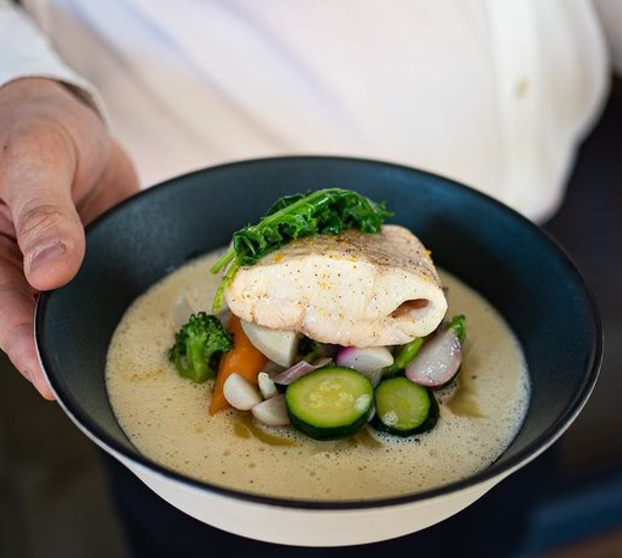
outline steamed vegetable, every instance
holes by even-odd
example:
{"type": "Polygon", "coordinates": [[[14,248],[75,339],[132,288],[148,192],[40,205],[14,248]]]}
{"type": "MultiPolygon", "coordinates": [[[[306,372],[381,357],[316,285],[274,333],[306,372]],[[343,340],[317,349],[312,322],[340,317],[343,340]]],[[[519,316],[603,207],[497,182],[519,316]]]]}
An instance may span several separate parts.
{"type": "Polygon", "coordinates": [[[168,352],[169,359],[175,366],[180,376],[188,378],[197,383],[201,383],[214,376],[217,367],[223,353],[227,353],[234,346],[231,337],[223,327],[219,319],[215,316],[201,312],[197,314],[192,314],[188,320],[175,335],[175,342],[168,352]]]}
{"type": "Polygon", "coordinates": [[[407,378],[416,383],[433,388],[441,387],[449,383],[459,371],[462,361],[462,343],[466,336],[465,316],[460,315],[453,318],[449,324],[440,327],[437,333],[424,344],[418,356],[408,366],[405,373],[407,378]]]}
{"type": "Polygon", "coordinates": [[[359,194],[348,190],[333,188],[309,193],[305,195],[299,194],[282,198],[273,205],[257,224],[248,226],[234,233],[233,238],[233,247],[212,267],[211,272],[215,274],[227,268],[215,297],[213,305],[214,313],[220,308],[227,287],[231,282],[238,268],[255,264],[258,260],[288,243],[299,238],[320,234],[339,234],[348,229],[355,228],[366,233],[378,233],[386,217],[390,216],[383,204],[378,204],[359,194]]]}
{"type": "Polygon", "coordinates": [[[380,430],[404,437],[424,432],[433,428],[438,420],[439,411],[435,396],[424,387],[414,383],[404,377],[395,377],[381,382],[376,389],[374,396],[376,413],[372,420],[372,425],[380,430]]]}
{"type": "Polygon", "coordinates": [[[453,329],[459,339],[460,343],[464,343],[466,336],[466,323],[465,325],[466,317],[461,314],[453,317],[447,326],[448,329],[453,329]]]}
{"type": "Polygon", "coordinates": [[[262,398],[256,387],[237,373],[233,373],[226,380],[223,387],[223,393],[226,400],[229,404],[236,409],[244,411],[249,411],[256,405],[262,402],[262,398]]]}
{"type": "Polygon", "coordinates": [[[284,395],[279,395],[264,401],[254,406],[251,411],[254,417],[260,422],[269,426],[285,426],[290,424],[290,421],[285,400],[284,395]]]}
{"type": "Polygon", "coordinates": [[[287,331],[275,330],[253,323],[242,321],[241,324],[245,333],[253,345],[269,359],[277,364],[285,367],[289,367],[294,363],[298,348],[298,343],[299,335],[293,331],[287,331]]]}
{"type": "Polygon", "coordinates": [[[296,357],[296,361],[301,361],[314,362],[323,358],[331,358],[335,356],[339,349],[338,345],[332,345],[318,342],[303,335],[298,344],[298,353],[296,357]]]}
{"type": "Polygon", "coordinates": [[[269,399],[278,395],[278,391],[276,385],[268,373],[263,371],[257,375],[258,386],[261,394],[264,399],[269,399]]]}
{"type": "Polygon", "coordinates": [[[423,344],[423,338],[417,338],[412,341],[404,345],[400,346],[395,355],[393,364],[390,365],[383,369],[383,377],[388,378],[393,376],[399,371],[404,370],[409,363],[414,360],[423,344]]]}
{"type": "Polygon", "coordinates": [[[290,368],[280,373],[273,378],[274,384],[285,385],[289,385],[303,376],[311,372],[317,368],[317,366],[313,365],[306,361],[300,361],[290,368]]]}
{"type": "Polygon", "coordinates": [[[233,347],[221,360],[212,395],[209,412],[212,416],[219,411],[229,407],[224,394],[224,385],[229,376],[236,373],[251,383],[256,385],[258,372],[262,371],[268,360],[261,352],[256,349],[248,339],[241,326],[238,316],[232,315],[228,324],[228,330],[233,337],[233,347]]]}
{"type": "Polygon", "coordinates": [[[394,358],[390,352],[386,347],[369,347],[365,348],[349,347],[343,347],[337,354],[335,361],[338,366],[353,368],[366,376],[374,386],[378,384],[383,373],[383,369],[393,364],[394,358]]]}
{"type": "Polygon", "coordinates": [[[331,367],[317,370],[307,374],[288,386],[285,396],[288,411],[292,424],[296,429],[317,440],[327,440],[352,435],[366,423],[373,400],[373,387],[367,378],[358,372],[348,368],[331,367]]]}

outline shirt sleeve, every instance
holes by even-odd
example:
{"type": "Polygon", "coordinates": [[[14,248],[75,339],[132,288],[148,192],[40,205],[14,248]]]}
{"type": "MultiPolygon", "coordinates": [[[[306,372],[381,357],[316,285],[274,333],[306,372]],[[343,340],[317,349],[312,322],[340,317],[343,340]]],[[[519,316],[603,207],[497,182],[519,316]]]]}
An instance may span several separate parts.
{"type": "Polygon", "coordinates": [[[102,118],[106,120],[105,109],[99,94],[93,85],[74,71],[60,58],[47,38],[31,18],[21,9],[9,0],[0,0],[0,87],[17,79],[29,77],[38,77],[52,79],[63,83],[82,100],[97,111],[102,118]]]}

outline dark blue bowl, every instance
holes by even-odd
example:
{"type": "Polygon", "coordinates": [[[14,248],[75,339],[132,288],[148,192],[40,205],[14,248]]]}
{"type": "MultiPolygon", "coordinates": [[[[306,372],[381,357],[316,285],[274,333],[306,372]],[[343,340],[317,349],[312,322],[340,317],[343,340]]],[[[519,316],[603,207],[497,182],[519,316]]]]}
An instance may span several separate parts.
{"type": "Polygon", "coordinates": [[[330,509],[380,506],[423,499],[473,485],[516,469],[550,446],[566,429],[584,406],[596,382],[602,355],[602,335],[597,308],[574,264],[545,232],[514,211],[477,191],[441,177],[409,168],[373,161],[322,157],[293,157],[250,161],[216,167],[182,176],[146,191],[108,212],[87,229],[87,254],[79,274],[68,286],[40,296],[36,320],[36,334],[41,360],[61,404],[80,426],[104,447],[165,476],[199,488],[250,501],[277,504],[281,506],[330,509]],[[114,328],[131,302],[158,280],[192,258],[227,244],[233,231],[258,218],[276,198],[288,194],[328,187],[348,188],[385,202],[396,214],[391,220],[413,230],[434,253],[435,262],[480,292],[501,312],[523,345],[532,380],[531,402],[523,427],[509,448],[491,467],[467,479],[429,491],[388,500],[351,503],[290,501],[241,493],[194,481],[156,464],[133,448],[115,419],[107,397],[104,374],[106,353],[114,328]]]}

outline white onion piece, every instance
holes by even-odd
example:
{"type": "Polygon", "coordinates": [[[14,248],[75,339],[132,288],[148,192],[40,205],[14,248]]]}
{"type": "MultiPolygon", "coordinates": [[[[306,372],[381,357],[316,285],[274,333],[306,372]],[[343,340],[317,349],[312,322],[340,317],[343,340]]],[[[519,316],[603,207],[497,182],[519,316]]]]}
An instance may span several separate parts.
{"type": "Polygon", "coordinates": [[[276,330],[241,320],[241,326],[251,343],[263,354],[270,360],[285,367],[290,367],[294,362],[298,347],[299,340],[299,336],[296,332],[290,331],[276,330]]]}
{"type": "Polygon", "coordinates": [[[185,294],[180,294],[172,307],[172,319],[176,327],[179,328],[186,324],[194,311],[189,302],[185,294]]]}
{"type": "Polygon", "coordinates": [[[462,360],[462,352],[460,340],[452,327],[439,332],[431,339],[425,342],[417,356],[405,369],[406,376],[413,382],[429,387],[438,387],[450,381],[460,367],[462,360]]]}
{"type": "Polygon", "coordinates": [[[228,403],[236,409],[244,411],[250,410],[256,405],[264,401],[257,389],[249,382],[239,374],[233,373],[226,380],[223,387],[224,396],[228,403]]]}
{"type": "Polygon", "coordinates": [[[367,348],[345,347],[338,352],[336,359],[336,365],[355,369],[367,377],[374,386],[378,384],[382,375],[382,369],[393,364],[394,360],[393,356],[386,347],[371,347],[367,348]]]}
{"type": "Polygon", "coordinates": [[[286,405],[284,395],[280,395],[269,399],[268,399],[254,406],[251,410],[254,417],[260,422],[269,426],[285,426],[291,423],[288,414],[286,405]]]}
{"type": "Polygon", "coordinates": [[[266,400],[274,397],[278,395],[278,391],[274,382],[270,377],[267,372],[260,372],[258,375],[258,386],[262,396],[266,400]]]}
{"type": "Polygon", "coordinates": [[[321,366],[313,365],[305,361],[301,361],[271,379],[277,384],[284,385],[289,385],[306,374],[320,367],[321,366]]]}

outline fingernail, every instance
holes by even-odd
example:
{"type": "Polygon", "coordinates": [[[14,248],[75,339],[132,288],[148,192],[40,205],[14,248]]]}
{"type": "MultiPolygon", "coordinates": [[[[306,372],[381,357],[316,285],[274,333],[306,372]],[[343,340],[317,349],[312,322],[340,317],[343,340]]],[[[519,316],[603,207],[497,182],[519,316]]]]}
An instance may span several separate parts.
{"type": "Polygon", "coordinates": [[[29,272],[32,273],[38,268],[63,255],[67,252],[65,244],[59,241],[40,249],[36,250],[31,260],[30,268],[29,272]]]}

